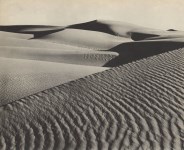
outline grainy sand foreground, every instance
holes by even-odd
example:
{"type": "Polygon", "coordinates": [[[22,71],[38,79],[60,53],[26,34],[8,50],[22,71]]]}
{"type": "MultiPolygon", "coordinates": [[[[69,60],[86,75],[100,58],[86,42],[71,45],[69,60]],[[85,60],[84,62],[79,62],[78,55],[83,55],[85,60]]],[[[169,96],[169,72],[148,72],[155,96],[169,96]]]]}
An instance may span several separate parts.
{"type": "Polygon", "coordinates": [[[151,150],[184,150],[184,33],[181,31],[164,31],[151,29],[123,23],[99,20],[64,27],[50,26],[0,26],[0,120],[0,150],[94,150],[151,150]]]}

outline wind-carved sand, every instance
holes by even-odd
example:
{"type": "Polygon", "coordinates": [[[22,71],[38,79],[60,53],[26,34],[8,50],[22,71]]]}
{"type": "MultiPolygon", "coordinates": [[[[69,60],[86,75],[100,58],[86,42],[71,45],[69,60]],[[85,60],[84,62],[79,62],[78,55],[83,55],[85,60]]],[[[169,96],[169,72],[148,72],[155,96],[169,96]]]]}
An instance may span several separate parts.
{"type": "Polygon", "coordinates": [[[90,22],[63,27],[49,26],[0,26],[0,39],[0,80],[1,85],[0,90],[1,105],[0,106],[0,149],[41,149],[59,150],[78,149],[110,149],[114,150],[121,149],[154,149],[152,150],[173,149],[180,150],[184,149],[184,51],[184,35],[182,31],[165,31],[146,28],[125,23],[100,20],[96,20],[90,22]]]}

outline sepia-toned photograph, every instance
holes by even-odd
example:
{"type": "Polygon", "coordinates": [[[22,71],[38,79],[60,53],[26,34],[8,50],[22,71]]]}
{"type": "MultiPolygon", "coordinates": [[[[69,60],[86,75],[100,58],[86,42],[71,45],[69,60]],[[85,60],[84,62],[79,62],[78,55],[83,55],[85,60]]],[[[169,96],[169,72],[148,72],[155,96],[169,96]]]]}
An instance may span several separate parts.
{"type": "Polygon", "coordinates": [[[0,150],[184,150],[184,0],[179,0],[0,0],[0,150]]]}

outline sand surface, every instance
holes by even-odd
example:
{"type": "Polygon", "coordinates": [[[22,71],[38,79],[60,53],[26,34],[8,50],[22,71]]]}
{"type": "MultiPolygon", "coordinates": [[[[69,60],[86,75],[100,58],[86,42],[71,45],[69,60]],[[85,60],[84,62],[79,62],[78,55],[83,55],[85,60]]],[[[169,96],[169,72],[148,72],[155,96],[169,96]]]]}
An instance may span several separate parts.
{"type": "Polygon", "coordinates": [[[61,84],[73,80],[83,77],[90,74],[102,71],[107,69],[107,68],[78,65],[59,63],[47,62],[31,60],[17,59],[4,58],[0,57],[0,71],[1,69],[0,76],[0,85],[1,83],[0,92],[0,105],[3,105],[11,102],[12,101],[19,99],[28,95],[30,95],[38,92],[61,84]]]}
{"type": "Polygon", "coordinates": [[[54,33],[50,34],[39,37],[37,38],[38,37],[34,37],[38,39],[47,40],[48,42],[61,43],[62,43],[79,47],[83,47],[96,50],[106,50],[125,42],[132,41],[131,39],[127,38],[119,37],[111,35],[106,33],[93,31],[86,30],[72,29],[67,29],[54,33]]]}
{"type": "Polygon", "coordinates": [[[183,89],[184,83],[184,74],[183,70],[184,60],[184,49],[180,49],[172,52],[163,54],[119,67],[99,73],[71,82],[64,84],[25,98],[1,107],[0,120],[0,125],[1,135],[0,137],[2,148],[10,149],[14,147],[18,149],[80,149],[153,149],[157,150],[162,149],[183,149],[184,115],[184,93],[183,89]]]}
{"type": "Polygon", "coordinates": [[[55,26],[25,26],[21,25],[11,26],[0,26],[0,120],[0,149],[5,150],[15,149],[20,150],[36,149],[37,150],[72,150],[76,149],[81,150],[85,149],[100,150],[116,150],[120,149],[125,150],[149,149],[156,150],[184,150],[184,47],[184,32],[172,30],[166,31],[148,28],[126,23],[102,20],[95,20],[89,22],[71,25],[65,27],[55,26]]]}
{"type": "Polygon", "coordinates": [[[56,49],[36,48],[24,47],[0,46],[0,56],[2,57],[11,58],[15,58],[33,60],[40,60],[50,62],[59,62],[71,64],[76,64],[90,66],[102,66],[104,65],[111,60],[119,55],[118,53],[114,52],[93,51],[87,50],[78,50],[72,49],[68,50],[64,49],[65,50],[56,49]]]}

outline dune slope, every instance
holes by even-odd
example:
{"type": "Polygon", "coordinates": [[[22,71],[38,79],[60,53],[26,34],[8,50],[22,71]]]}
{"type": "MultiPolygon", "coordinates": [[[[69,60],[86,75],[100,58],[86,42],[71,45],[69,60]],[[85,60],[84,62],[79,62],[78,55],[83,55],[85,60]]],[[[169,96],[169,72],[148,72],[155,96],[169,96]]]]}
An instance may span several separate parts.
{"type": "Polygon", "coordinates": [[[103,66],[108,62],[114,58],[118,56],[118,53],[114,52],[92,51],[88,50],[75,50],[75,48],[67,49],[54,49],[50,48],[50,49],[45,48],[23,47],[1,46],[0,46],[0,57],[11,58],[25,59],[32,60],[37,60],[51,62],[56,62],[72,64],[86,65],[93,66],[103,66]]]}
{"type": "Polygon", "coordinates": [[[96,50],[106,50],[118,45],[118,44],[130,41],[132,41],[131,39],[127,38],[119,37],[115,36],[105,33],[100,32],[83,30],[75,29],[67,29],[60,31],[42,36],[37,37],[36,35],[34,39],[44,40],[48,42],[51,42],[65,44],[71,45],[79,47],[83,47],[96,50]]]}
{"type": "Polygon", "coordinates": [[[107,69],[108,68],[96,67],[84,66],[80,65],[76,65],[61,63],[46,62],[33,60],[17,59],[4,58],[0,57],[0,86],[0,105],[4,105],[13,101],[24,97],[55,86],[70,81],[98,72],[102,71],[107,69]]]}
{"type": "MultiPolygon", "coordinates": [[[[27,47],[38,48],[55,49],[73,50],[86,50],[86,48],[77,47],[69,45],[63,44],[52,43],[38,40],[26,39],[22,39],[9,37],[3,38],[4,37],[0,35],[0,46],[4,46],[19,47],[27,47]]],[[[89,50],[88,48],[87,50],[89,50]]]]}
{"type": "Polygon", "coordinates": [[[1,149],[10,149],[15,147],[18,149],[74,149],[133,149],[184,149],[184,87],[184,49],[179,49],[171,52],[165,53],[118,67],[99,73],[94,74],[81,79],[64,84],[24,98],[0,107],[0,142],[1,149]]]}
{"type": "Polygon", "coordinates": [[[33,35],[31,34],[23,34],[19,33],[5,32],[0,30],[0,37],[3,38],[1,37],[5,38],[12,37],[10,38],[24,39],[28,39],[33,38],[33,35]]]}

